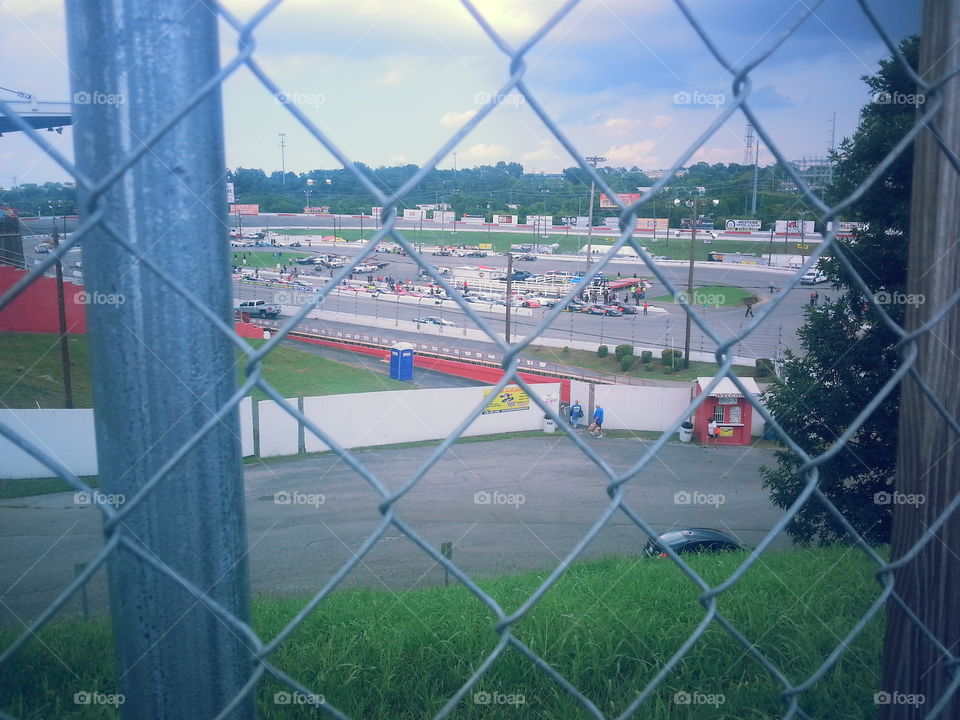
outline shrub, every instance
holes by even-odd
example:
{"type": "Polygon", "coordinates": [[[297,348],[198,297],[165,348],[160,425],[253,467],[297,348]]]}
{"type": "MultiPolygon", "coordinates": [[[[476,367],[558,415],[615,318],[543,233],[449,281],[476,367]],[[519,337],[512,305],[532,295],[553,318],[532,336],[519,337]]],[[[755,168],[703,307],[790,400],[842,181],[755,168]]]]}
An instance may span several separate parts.
{"type": "Polygon", "coordinates": [[[569,353],[570,351],[570,350],[568,346],[564,346],[562,349],[562,353],[569,353]]]}
{"type": "Polygon", "coordinates": [[[608,354],[609,350],[607,345],[600,345],[597,350],[597,356],[600,358],[605,358],[608,354]]]}
{"type": "Polygon", "coordinates": [[[618,361],[622,361],[623,357],[632,356],[633,354],[633,347],[628,344],[621,344],[616,346],[615,351],[615,355],[618,361]]]}
{"type": "Polygon", "coordinates": [[[661,352],[661,361],[663,365],[670,367],[676,364],[682,363],[683,359],[683,352],[678,350],[666,349],[661,352]]]}
{"type": "Polygon", "coordinates": [[[646,351],[642,351],[641,356],[641,362],[645,364],[651,363],[653,352],[648,350],[646,351]]]}
{"type": "Polygon", "coordinates": [[[755,363],[756,369],[756,377],[768,377],[774,375],[774,365],[772,360],[768,358],[758,358],[755,363]]]}
{"type": "Polygon", "coordinates": [[[623,372],[628,372],[633,366],[635,359],[632,355],[625,355],[620,358],[620,367],[623,372]]]}

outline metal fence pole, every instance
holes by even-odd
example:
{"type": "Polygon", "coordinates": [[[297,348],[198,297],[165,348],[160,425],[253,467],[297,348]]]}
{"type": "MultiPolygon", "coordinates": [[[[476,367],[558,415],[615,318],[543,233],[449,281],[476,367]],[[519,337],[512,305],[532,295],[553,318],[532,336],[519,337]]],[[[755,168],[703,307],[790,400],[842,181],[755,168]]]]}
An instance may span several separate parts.
{"type": "MultiPolygon", "coordinates": [[[[75,115],[75,151],[79,170],[96,182],[110,174],[171,116],[182,113],[178,122],[96,199],[85,187],[80,194],[83,215],[102,208],[105,222],[142,255],[156,263],[227,323],[231,314],[220,85],[187,113],[186,101],[219,70],[217,14],[207,3],[190,0],[79,0],[66,6],[75,115]]],[[[237,631],[170,576],[177,572],[246,624],[250,621],[245,519],[238,418],[235,410],[197,443],[108,533],[118,533],[164,568],[146,562],[122,543],[109,562],[109,587],[120,690],[127,698],[121,709],[125,718],[211,718],[233,699],[252,671],[251,655],[237,631]]],[[[88,293],[109,302],[87,306],[100,476],[105,493],[121,493],[130,504],[140,488],[222,408],[236,388],[234,350],[229,338],[204,318],[190,302],[162,282],[154,271],[120,247],[101,225],[83,239],[83,260],[88,293]]],[[[254,718],[254,702],[248,697],[230,716],[234,718],[254,718]]]]}
{"type": "MultiPolygon", "coordinates": [[[[908,610],[897,603],[889,602],[882,689],[890,693],[918,695],[925,700],[920,709],[926,715],[939,701],[937,718],[960,718],[960,694],[955,687],[960,668],[956,661],[960,632],[956,598],[960,573],[960,514],[954,511],[914,558],[894,571],[895,589],[908,610]],[[929,632],[939,643],[931,643],[929,632]]],[[[960,177],[931,131],[925,130],[918,136],[915,147],[907,289],[906,330],[914,332],[934,318],[956,292],[960,261],[957,238],[960,227],[960,177]]],[[[960,492],[957,470],[960,456],[956,433],[913,376],[906,376],[902,385],[896,489],[906,497],[922,497],[922,504],[894,503],[891,555],[894,563],[929,536],[934,525],[960,492]]],[[[960,388],[956,379],[960,370],[956,349],[960,328],[960,310],[955,304],[941,320],[916,340],[918,354],[914,368],[949,418],[960,417],[960,388]]],[[[925,2],[919,74],[929,82],[947,75],[960,64],[960,7],[957,3],[925,2]]],[[[955,77],[939,90],[945,103],[935,117],[944,146],[955,152],[960,142],[960,83],[955,77]]],[[[879,717],[889,720],[919,717],[918,710],[903,704],[884,705],[879,717]]]]}

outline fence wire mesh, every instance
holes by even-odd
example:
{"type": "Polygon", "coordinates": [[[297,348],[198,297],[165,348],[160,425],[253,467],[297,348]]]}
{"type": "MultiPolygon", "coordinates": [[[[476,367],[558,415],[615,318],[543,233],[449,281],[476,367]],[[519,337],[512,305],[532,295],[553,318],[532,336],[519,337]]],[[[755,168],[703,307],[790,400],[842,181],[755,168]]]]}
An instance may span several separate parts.
{"type": "MultiPolygon", "coordinates": [[[[181,447],[121,509],[99,501],[106,543],[87,566],[2,654],[0,665],[8,664],[114,555],[124,549],[186,591],[245,642],[253,662],[245,686],[216,717],[233,717],[266,675],[313,698],[325,690],[304,686],[271,661],[271,656],[358,566],[392,527],[402,533],[494,613],[498,643],[435,716],[449,716],[510,647],[546,674],[589,715],[600,718],[605,714],[566,677],[512,632],[615,516],[625,516],[653,540],[659,535],[640,511],[625,499],[625,485],[643,474],[673,435],[723,378],[729,378],[790,450],[803,460],[804,490],[731,576],[712,586],[668,545],[664,552],[700,590],[703,620],[620,715],[634,716],[713,625],[721,627],[780,684],[785,717],[810,717],[800,706],[802,695],[835,668],[852,642],[889,602],[900,603],[953,669],[953,682],[946,693],[928,704],[926,717],[937,717],[960,685],[955,648],[947,647],[903,604],[894,587],[893,571],[916,557],[960,506],[960,495],[953,498],[908,554],[888,563],[856,530],[818,486],[819,467],[846,448],[852,436],[909,373],[958,437],[960,428],[914,369],[917,339],[938,323],[960,301],[960,291],[942,305],[928,324],[910,332],[895,322],[876,299],[831,231],[783,290],[796,288],[802,275],[825,255],[836,256],[887,327],[899,337],[904,361],[830,448],[813,457],[791,438],[750,392],[733,370],[733,349],[757,330],[787,297],[787,291],[774,296],[740,332],[724,338],[689,303],[680,306],[702,333],[716,344],[716,373],[710,384],[625,471],[617,471],[541,398],[518,372],[519,356],[559,317],[565,306],[588,286],[586,276],[521,339],[509,345],[397,227],[397,205],[497,107],[492,100],[447,139],[413,176],[393,192],[384,192],[297,104],[287,103],[286,109],[360,184],[382,209],[381,225],[359,253],[262,345],[255,349],[236,335],[231,323],[210,308],[169,271],[109,223],[100,202],[104,194],[123,179],[194,108],[217,93],[224,80],[246,67],[273,97],[285,97],[281,88],[255,56],[256,31],[283,1],[272,0],[245,22],[221,4],[208,5],[237,36],[237,53],[182,106],[175,109],[101,180],[94,182],[1,101],[0,108],[45,153],[74,177],[84,199],[81,224],[71,236],[0,298],[1,311],[96,229],[170,292],[189,302],[193,313],[231,341],[244,356],[246,378],[229,400],[212,410],[204,428],[181,447]],[[312,421],[263,378],[262,361],[346,278],[384,241],[393,240],[449,295],[498,350],[505,371],[494,392],[519,384],[606,478],[609,501],[596,520],[520,607],[510,613],[401,515],[396,506],[445,455],[485,408],[486,400],[473,407],[416,472],[394,491],[330,434],[330,428],[312,421]],[[126,530],[125,520],[139,507],[149,503],[167,476],[254,389],[259,389],[319,439],[379,495],[380,521],[364,542],[286,626],[272,638],[260,638],[245,618],[239,617],[191,580],[160,561],[126,530]],[[814,672],[800,682],[791,680],[791,669],[777,665],[718,608],[718,598],[744,577],[807,502],[823,504],[875,565],[882,592],[814,672]]],[[[460,2],[502,56],[508,73],[497,94],[518,93],[579,167],[619,207],[621,234],[593,268],[602,272],[621,248],[631,247],[671,295],[682,291],[634,237],[637,215],[715,133],[738,112],[744,115],[808,202],[829,222],[854,205],[925,128],[933,132],[954,170],[960,170],[958,155],[944,143],[934,119],[943,107],[942,88],[960,69],[932,80],[920,76],[910,67],[865,0],[858,2],[864,16],[927,101],[910,130],[856,190],[834,206],[825,203],[787,159],[774,136],[750,106],[751,73],[819,9],[821,2],[807,4],[793,24],[746,58],[731,58],[684,0],[674,2],[711,55],[732,77],[733,98],[639,201],[627,205],[564,132],[526,81],[528,54],[568,17],[582,0],[568,0],[520,46],[510,45],[470,0],[460,2]]],[[[29,438],[0,423],[0,433],[79,491],[93,490],[29,438]]],[[[316,707],[332,717],[347,718],[346,712],[325,700],[316,707]]]]}

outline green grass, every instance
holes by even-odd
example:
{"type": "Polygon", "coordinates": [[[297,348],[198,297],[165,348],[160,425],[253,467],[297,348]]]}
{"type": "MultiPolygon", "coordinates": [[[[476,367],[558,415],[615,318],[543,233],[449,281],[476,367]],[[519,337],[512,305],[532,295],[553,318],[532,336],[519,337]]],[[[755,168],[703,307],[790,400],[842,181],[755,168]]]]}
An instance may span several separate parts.
{"type": "MultiPolygon", "coordinates": [[[[511,245],[532,244],[558,244],[560,253],[575,252],[588,243],[584,230],[579,233],[562,231],[551,233],[545,238],[529,233],[465,231],[453,234],[448,227],[445,232],[435,229],[397,231],[408,241],[415,244],[422,243],[427,246],[444,245],[477,245],[481,243],[491,243],[496,251],[503,252],[510,249],[511,245]]],[[[772,244],[767,241],[715,240],[705,245],[699,237],[694,248],[695,260],[707,261],[709,252],[736,253],[758,255],[769,252],[797,255],[809,253],[809,249],[800,251],[796,242],[786,243],[776,239],[772,244]]],[[[689,260],[690,238],[670,238],[658,237],[655,243],[651,237],[638,238],[639,244],[647,249],[650,254],[681,260],[689,260]]],[[[276,231],[282,236],[332,235],[332,228],[293,228],[276,231]]],[[[612,245],[615,238],[596,234],[602,229],[595,228],[592,242],[597,249],[612,245]]],[[[360,230],[356,228],[337,229],[337,236],[349,241],[361,240],[360,230]]],[[[374,235],[374,229],[365,227],[362,238],[368,240],[374,235]]]]}
{"type": "MultiPolygon", "coordinates": [[[[22,479],[0,479],[0,499],[9,499],[71,491],[75,490],[72,485],[59,478],[26,478],[22,479]]],[[[99,476],[82,476],[78,478],[92,488],[99,487],[99,476]]]]}
{"type": "MultiPolygon", "coordinates": [[[[59,346],[56,335],[36,333],[3,333],[0,339],[0,408],[64,408],[64,399],[59,346]]],[[[281,344],[271,352],[263,363],[263,377],[285,397],[312,396],[408,389],[410,384],[389,379],[386,364],[382,374],[358,368],[281,344]]],[[[92,393],[86,335],[70,335],[69,340],[74,407],[92,407],[92,393]]],[[[242,381],[243,365],[238,352],[237,379],[242,381]]],[[[251,393],[256,400],[267,399],[261,390],[251,393]]],[[[254,339],[251,344],[258,346],[267,341],[254,339]]]]}
{"type": "MultiPolygon", "coordinates": [[[[744,305],[749,302],[753,303],[757,301],[756,294],[752,291],[737,287],[719,285],[694,287],[693,296],[690,300],[691,305],[701,305],[705,304],[710,307],[736,307],[744,305]]],[[[653,298],[653,302],[675,302],[674,295],[667,294],[653,298]]]]}
{"type": "MultiPolygon", "coordinates": [[[[692,380],[698,377],[712,376],[717,370],[717,363],[691,361],[688,368],[677,367],[668,373],[660,361],[660,353],[654,353],[652,360],[649,364],[641,364],[639,355],[630,371],[624,372],[614,354],[615,345],[609,345],[609,354],[604,358],[599,358],[595,352],[573,349],[564,349],[542,346],[530,346],[525,350],[524,354],[543,361],[614,375],[635,378],[658,378],[676,381],[692,380]]],[[[756,367],[735,365],[732,370],[740,377],[755,377],[756,367]]]]}
{"type": "MultiPolygon", "coordinates": [[[[279,668],[353,717],[401,720],[434,716],[495,647],[494,614],[466,589],[458,585],[413,591],[345,590],[329,596],[269,659],[279,668]]],[[[610,718],[623,711],[694,632],[707,613],[697,600],[699,588],[668,560],[621,557],[575,564],[512,629],[512,634],[547,661],[610,718]]],[[[717,609],[795,685],[813,674],[880,593],[871,565],[859,551],[841,547],[768,553],[717,601],[717,609]]],[[[0,671],[0,707],[19,718],[89,718],[90,707],[73,705],[73,694],[81,690],[117,692],[110,627],[106,621],[58,620],[0,671]]],[[[781,686],[718,623],[713,623],[635,716],[648,720],[763,719],[782,716],[781,686]],[[675,693],[714,695],[718,704],[677,704],[675,693]]],[[[457,718],[503,717],[567,719],[588,717],[566,693],[518,652],[509,647],[454,712],[457,718]],[[473,702],[476,691],[524,698],[521,705],[487,706],[473,702]]],[[[879,684],[884,623],[878,617],[847,646],[841,660],[813,688],[800,696],[800,706],[813,718],[875,718],[873,695],[879,684]]],[[[253,627],[262,639],[274,638],[306,602],[306,598],[259,597],[253,604],[253,627]]],[[[480,585],[509,613],[514,612],[546,577],[542,572],[480,580],[480,585]]],[[[268,678],[256,690],[259,715],[266,720],[317,716],[304,709],[274,704],[274,693],[289,689],[268,678]]],[[[744,559],[745,554],[691,556],[688,563],[712,586],[727,578],[744,559]]],[[[6,647],[17,631],[0,632],[0,643],[6,647]]],[[[117,717],[110,708],[97,708],[97,717],[117,717]]]]}
{"type": "MultiPolygon", "coordinates": [[[[297,267],[296,262],[299,258],[307,257],[306,253],[283,251],[258,249],[254,252],[252,248],[247,251],[232,252],[232,265],[250,268],[274,268],[278,263],[289,267],[297,267]],[[281,257],[276,256],[277,251],[281,257]],[[243,262],[246,257],[247,263],[243,262]]],[[[313,269],[308,266],[304,269],[313,269]]]]}

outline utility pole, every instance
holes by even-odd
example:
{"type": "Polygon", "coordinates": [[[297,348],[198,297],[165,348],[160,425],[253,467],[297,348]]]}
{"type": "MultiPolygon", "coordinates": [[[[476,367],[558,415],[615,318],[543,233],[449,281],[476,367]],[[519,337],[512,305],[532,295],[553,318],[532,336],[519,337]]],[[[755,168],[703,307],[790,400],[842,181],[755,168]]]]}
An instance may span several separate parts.
{"type": "MultiPolygon", "coordinates": [[[[59,330],[59,342],[61,357],[64,392],[64,407],[68,409],[73,408],[72,383],[66,318],[62,264],[58,259],[56,266],[59,330]]],[[[52,240],[55,252],[59,247],[60,238],[56,225],[56,215],[53,219],[52,240]]]]}
{"type": "MultiPolygon", "coordinates": [[[[588,269],[592,261],[592,237],[593,215],[595,188],[595,180],[591,176],[591,189],[588,216],[589,214],[588,227],[588,247],[586,264],[588,269]]],[[[607,158],[600,156],[588,156],[584,158],[594,169],[601,162],[605,162],[607,158]]]]}
{"type": "MultiPolygon", "coordinates": [[[[687,304],[692,310],[693,301],[695,248],[697,225],[699,218],[699,193],[694,189],[693,199],[682,203],[692,209],[692,233],[689,254],[687,289],[687,304]]],[[[688,310],[685,314],[684,368],[689,368],[690,347],[692,316],[688,310]]],[[[680,206],[681,200],[677,197],[673,204],[680,206]]],[[[719,204],[718,198],[710,201],[715,206],[719,204]]]]}
{"type": "Polygon", "coordinates": [[[509,345],[511,341],[511,309],[512,287],[513,261],[513,257],[512,252],[507,252],[507,271],[505,325],[505,342],[509,345]]]}
{"type": "Polygon", "coordinates": [[[281,181],[282,185],[285,185],[285,133],[279,133],[279,146],[281,153],[281,168],[282,174],[281,181]]]}

